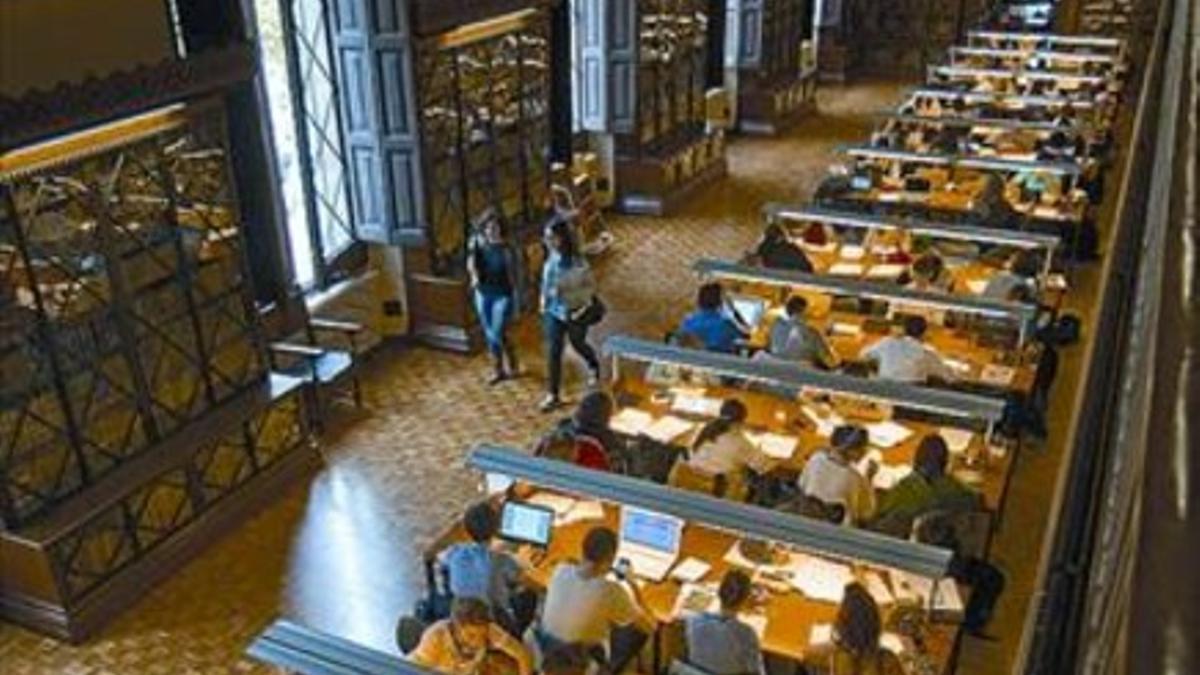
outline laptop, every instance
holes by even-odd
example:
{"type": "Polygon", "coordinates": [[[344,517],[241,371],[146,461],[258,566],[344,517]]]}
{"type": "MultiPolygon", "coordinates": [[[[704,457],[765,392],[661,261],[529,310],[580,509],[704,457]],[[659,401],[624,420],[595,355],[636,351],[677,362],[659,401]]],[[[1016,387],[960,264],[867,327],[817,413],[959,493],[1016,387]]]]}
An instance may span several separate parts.
{"type": "Polygon", "coordinates": [[[731,296],[729,302],[732,311],[736,315],[735,319],[745,328],[752,331],[758,328],[766,312],[767,304],[764,299],[744,296],[731,296]]]}
{"type": "Polygon", "coordinates": [[[655,582],[663,581],[678,558],[682,539],[683,521],[677,518],[629,506],[622,507],[617,559],[627,561],[634,575],[655,582]]]}
{"type": "Polygon", "coordinates": [[[499,535],[505,540],[520,544],[529,544],[543,548],[549,544],[553,528],[555,513],[551,508],[515,501],[506,501],[501,512],[499,535]]]}

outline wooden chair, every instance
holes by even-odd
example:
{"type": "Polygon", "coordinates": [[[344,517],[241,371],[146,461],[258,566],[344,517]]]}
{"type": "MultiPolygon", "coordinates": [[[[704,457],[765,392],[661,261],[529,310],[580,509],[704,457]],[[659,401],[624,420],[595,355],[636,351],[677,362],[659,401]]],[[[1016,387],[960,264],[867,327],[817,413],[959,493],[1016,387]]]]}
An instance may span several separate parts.
{"type": "Polygon", "coordinates": [[[267,329],[269,365],[273,371],[302,379],[307,382],[306,401],[315,431],[319,433],[324,429],[324,414],[328,402],[335,393],[348,386],[356,408],[363,408],[362,386],[359,375],[358,340],[364,329],[362,325],[352,322],[313,317],[304,309],[288,311],[275,305],[264,310],[264,325],[267,329]]]}

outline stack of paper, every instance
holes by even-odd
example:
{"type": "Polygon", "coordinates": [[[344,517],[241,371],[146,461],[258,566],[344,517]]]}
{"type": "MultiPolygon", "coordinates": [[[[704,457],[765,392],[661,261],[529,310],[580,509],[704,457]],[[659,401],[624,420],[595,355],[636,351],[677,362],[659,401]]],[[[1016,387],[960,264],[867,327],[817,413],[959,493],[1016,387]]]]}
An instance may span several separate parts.
{"type": "Polygon", "coordinates": [[[913,601],[924,607],[930,607],[935,611],[942,611],[954,613],[961,613],[964,607],[963,600],[954,579],[948,577],[940,579],[935,586],[932,579],[893,569],[891,577],[896,598],[902,601],[913,601]],[[930,606],[930,596],[932,592],[934,600],[930,606]]]}
{"type": "Polygon", "coordinates": [[[987,364],[982,370],[980,374],[980,381],[986,384],[1005,387],[1011,384],[1015,376],[1016,370],[1010,367],[991,364],[987,364]]]}
{"type": "Polygon", "coordinates": [[[686,583],[681,586],[673,611],[674,617],[679,617],[708,612],[715,612],[719,610],[720,603],[717,593],[716,584],[698,584],[686,583]]]}
{"type": "Polygon", "coordinates": [[[763,433],[755,433],[749,432],[744,435],[759,451],[769,458],[783,460],[790,459],[794,454],[799,441],[798,437],[767,432],[763,433]]]}
{"type": "Polygon", "coordinates": [[[883,448],[891,448],[908,439],[914,432],[906,427],[895,422],[889,420],[865,425],[869,435],[869,440],[872,445],[883,448]]]}
{"type": "Polygon", "coordinates": [[[643,433],[650,438],[661,443],[667,444],[671,443],[681,436],[692,431],[696,425],[692,422],[670,415],[665,415],[646,428],[643,433]]]}
{"type": "Polygon", "coordinates": [[[845,586],[855,580],[853,574],[848,566],[812,556],[802,555],[798,568],[798,573],[794,574],[791,582],[794,587],[810,599],[840,604],[844,593],[845,586]]]}
{"type": "Polygon", "coordinates": [[[635,436],[643,433],[654,423],[654,418],[651,414],[636,408],[623,408],[610,419],[610,426],[612,430],[625,435],[635,436]]]}
{"type": "Polygon", "coordinates": [[[526,501],[531,504],[551,509],[555,514],[557,519],[564,518],[576,504],[577,500],[573,498],[546,492],[539,492],[526,501]]]}
{"type": "Polygon", "coordinates": [[[949,427],[939,427],[939,434],[945,441],[951,453],[958,454],[965,452],[974,438],[974,433],[970,431],[949,427]]]}
{"type": "Polygon", "coordinates": [[[836,276],[850,276],[854,277],[861,276],[864,270],[864,265],[857,263],[849,263],[839,262],[830,266],[828,270],[828,274],[836,276]]]}
{"type": "Polygon", "coordinates": [[[905,272],[906,268],[904,265],[896,264],[877,264],[868,269],[866,276],[870,279],[888,279],[893,280],[898,278],[905,272]]]}

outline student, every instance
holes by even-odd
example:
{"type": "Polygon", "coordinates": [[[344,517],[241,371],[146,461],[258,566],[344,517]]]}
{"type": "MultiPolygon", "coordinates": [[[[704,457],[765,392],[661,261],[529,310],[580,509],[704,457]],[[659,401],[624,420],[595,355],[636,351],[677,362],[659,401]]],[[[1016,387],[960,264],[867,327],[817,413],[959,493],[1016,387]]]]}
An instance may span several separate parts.
{"type": "Polygon", "coordinates": [[[904,675],[904,669],[898,657],[879,643],[882,633],[882,617],[876,602],[864,586],[856,581],[846,586],[832,632],[832,640],[829,644],[813,648],[805,655],[804,664],[810,672],[825,675],[904,675]]]}
{"type": "Polygon", "coordinates": [[[582,398],[572,416],[563,420],[540,441],[535,454],[570,462],[586,467],[610,472],[616,468],[614,461],[621,445],[609,424],[614,411],[614,401],[607,392],[596,390],[588,393],[582,398]]]}
{"type": "Polygon", "coordinates": [[[945,263],[941,257],[934,253],[925,253],[916,259],[911,266],[911,286],[914,290],[951,292],[954,282],[953,277],[947,269],[945,263]]]}
{"type": "Polygon", "coordinates": [[[722,402],[719,417],[703,426],[693,442],[688,457],[680,459],[673,468],[668,479],[670,485],[687,489],[699,489],[706,486],[711,486],[708,492],[739,501],[744,500],[748,492],[747,471],[755,468],[763,460],[757,448],[745,437],[744,425],[748,412],[746,406],[736,399],[729,399],[722,402]]]}
{"type": "Polygon", "coordinates": [[[467,270],[475,306],[488,348],[494,363],[494,371],[487,383],[494,385],[518,374],[519,368],[514,349],[508,337],[508,327],[512,317],[520,313],[520,274],[517,253],[506,237],[501,223],[495,212],[489,209],[481,219],[481,231],[468,243],[467,270]]]}
{"type": "Polygon", "coordinates": [[[812,273],[814,268],[806,253],[789,239],[780,225],[772,223],[765,228],[763,237],[753,254],[765,268],[792,270],[807,273],[812,273]]]}
{"type": "Polygon", "coordinates": [[[933,377],[948,381],[956,380],[955,372],[945,363],[937,352],[922,341],[928,326],[927,321],[921,316],[907,316],[904,321],[904,335],[885,337],[864,350],[859,356],[862,360],[874,363],[877,368],[877,378],[906,382],[923,383],[933,377]]]}
{"type": "Polygon", "coordinates": [[[450,618],[435,623],[425,630],[418,645],[407,657],[416,664],[449,675],[473,675],[485,669],[485,661],[496,652],[514,660],[519,675],[531,675],[533,669],[530,655],[523,645],[490,620],[489,607],[477,598],[457,598],[452,602],[450,618]]]}
{"type": "Polygon", "coordinates": [[[596,353],[587,341],[587,334],[590,327],[582,318],[596,300],[596,283],[589,266],[584,258],[578,251],[568,223],[560,219],[554,221],[549,228],[548,244],[549,252],[543,268],[541,300],[546,347],[548,379],[546,396],[539,406],[545,413],[561,406],[562,400],[560,395],[563,357],[567,340],[586,363],[589,371],[589,384],[597,384],[600,374],[600,365],[596,353]]]}
{"type": "Polygon", "coordinates": [[[1023,288],[1029,290],[1035,299],[1038,287],[1038,278],[1042,267],[1037,255],[1031,251],[1020,251],[1011,258],[1007,269],[992,276],[988,281],[982,293],[983,297],[1005,300],[1013,298],[1017,289],[1023,288]]]}
{"type": "Polygon", "coordinates": [[[684,624],[688,663],[712,675],[738,675],[763,674],[765,670],[759,639],[755,630],[738,619],[738,613],[750,600],[753,588],[750,576],[738,569],[730,569],[722,578],[718,591],[720,606],[719,613],[706,612],[688,617],[684,624]]]}
{"type": "Polygon", "coordinates": [[[806,365],[827,369],[835,367],[838,361],[821,332],[808,325],[805,320],[808,304],[804,297],[797,295],[789,299],[785,307],[786,317],[776,320],[771,329],[767,352],[773,357],[806,365]]]}
{"type": "Polygon", "coordinates": [[[497,622],[512,633],[519,635],[531,619],[537,600],[527,593],[514,593],[527,579],[526,568],[515,557],[490,547],[498,529],[498,514],[489,502],[481,502],[470,507],[463,516],[463,526],[470,538],[470,542],[453,544],[438,556],[438,565],[446,582],[447,588],[454,598],[473,598],[485,603],[491,610],[497,622]]]}
{"type": "Polygon", "coordinates": [[[745,335],[732,318],[725,313],[723,291],[719,283],[712,282],[700,286],[697,298],[697,309],[685,317],[677,332],[683,334],[690,334],[700,339],[706,350],[724,353],[736,353],[740,340],[744,339],[745,335]]]}
{"type": "Polygon", "coordinates": [[[874,515],[876,507],[874,490],[870,479],[879,468],[873,461],[868,467],[868,475],[864,476],[855,466],[855,462],[859,461],[868,442],[868,433],[863,427],[850,425],[843,425],[834,429],[830,437],[831,447],[815,452],[807,461],[798,482],[798,488],[804,498],[816,501],[825,506],[842,506],[845,510],[844,523],[865,523],[874,515]]]}
{"type": "Polygon", "coordinates": [[[958,512],[983,509],[983,503],[981,495],[947,474],[949,455],[948,445],[940,435],[932,434],[924,437],[918,446],[913,463],[913,471],[884,494],[880,500],[879,509],[874,529],[906,537],[912,532],[914,520],[927,513],[938,511],[958,512]]]}
{"type": "Polygon", "coordinates": [[[618,627],[633,626],[648,635],[654,631],[654,619],[642,608],[636,584],[626,585],[607,578],[615,559],[618,541],[616,534],[607,527],[599,526],[589,531],[583,541],[581,563],[563,562],[556,568],[548,585],[539,626],[533,633],[542,655],[564,645],[579,644],[592,655],[609,659],[609,641],[612,630],[618,627]]]}

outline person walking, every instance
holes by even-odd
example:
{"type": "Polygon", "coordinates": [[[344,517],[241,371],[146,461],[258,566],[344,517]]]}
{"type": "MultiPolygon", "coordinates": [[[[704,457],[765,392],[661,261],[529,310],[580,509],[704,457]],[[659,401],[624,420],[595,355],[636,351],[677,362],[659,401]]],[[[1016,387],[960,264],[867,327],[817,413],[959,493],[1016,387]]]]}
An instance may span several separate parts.
{"type": "Polygon", "coordinates": [[[600,364],[595,351],[587,341],[588,330],[602,317],[603,311],[596,294],[596,282],[589,265],[580,252],[568,222],[558,218],[548,227],[547,240],[548,254],[542,273],[541,303],[547,364],[547,393],[539,407],[544,413],[562,406],[561,395],[562,363],[566,341],[587,364],[589,372],[588,383],[592,386],[599,382],[600,364]]]}
{"type": "Polygon", "coordinates": [[[495,385],[519,374],[519,366],[514,348],[508,336],[508,329],[512,318],[520,313],[520,275],[518,255],[506,237],[502,223],[494,211],[489,209],[480,219],[480,226],[472,239],[467,260],[467,267],[474,303],[489,352],[493,358],[494,370],[487,383],[495,385]]]}

